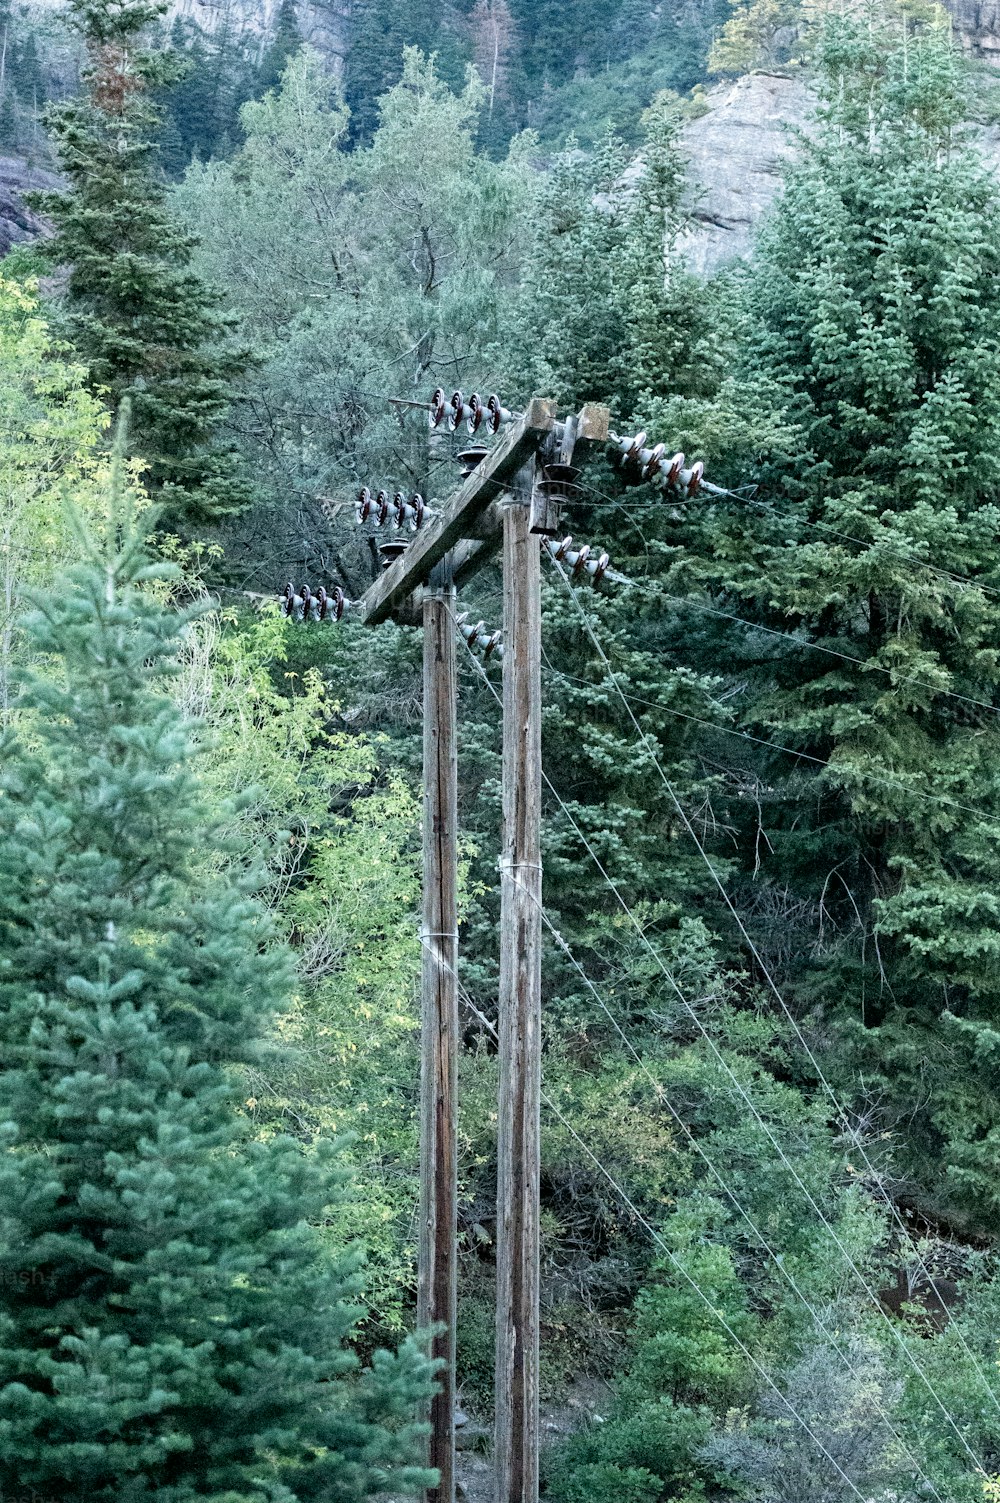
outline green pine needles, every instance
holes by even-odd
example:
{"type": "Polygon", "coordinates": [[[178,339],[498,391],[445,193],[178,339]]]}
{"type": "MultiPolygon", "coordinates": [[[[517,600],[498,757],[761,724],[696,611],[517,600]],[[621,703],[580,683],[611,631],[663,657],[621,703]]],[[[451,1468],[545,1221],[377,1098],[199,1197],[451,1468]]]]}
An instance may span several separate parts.
{"type": "Polygon", "coordinates": [[[21,737],[8,739],[0,797],[0,1339],[0,1496],[28,1494],[69,1503],[211,1500],[215,1503],[340,1502],[425,1483],[412,1407],[429,1389],[429,1365],[414,1348],[379,1356],[363,1374],[345,1344],[358,1317],[357,1258],[327,1248],[316,1228],[342,1189],[333,1147],[321,1143],[314,1152],[286,1138],[247,1143],[236,1111],[237,1063],[251,1057],[289,978],[286,955],[272,945],[261,908],[207,856],[217,844],[200,796],[192,733],[165,692],[189,618],[156,602],[139,535],[125,517],[120,547],[99,549],[79,530],[84,561],[41,598],[27,628],[44,667],[26,683],[21,737]]]}
{"type": "Polygon", "coordinates": [[[131,449],[149,465],[147,483],[172,520],[207,519],[238,510],[248,499],[247,483],[238,475],[235,453],[217,440],[217,431],[247,357],[235,345],[217,296],[190,267],[194,240],[169,215],[157,163],[160,113],[153,98],[178,72],[171,56],[144,48],[144,34],[166,7],[157,0],[71,0],[70,9],[88,50],[83,93],[53,109],[48,121],[68,191],[37,196],[37,202],[55,223],[57,234],[44,248],[53,265],[68,267],[67,316],[69,337],[88,365],[92,386],[109,396],[115,412],[126,395],[131,399],[131,449]]]}
{"type": "MultiPolygon", "coordinates": [[[[775,432],[756,471],[761,506],[710,513],[723,609],[766,628],[761,635],[719,627],[711,651],[742,641],[746,728],[777,745],[758,766],[771,848],[759,864],[772,898],[754,897],[758,939],[797,1004],[819,1006],[835,1024],[839,1052],[893,1119],[907,1122],[904,1170],[922,1179],[943,1154],[949,1182],[937,1205],[997,1225],[995,1158],[1000,964],[997,843],[1000,826],[1000,606],[997,540],[1000,461],[1000,202],[994,181],[964,140],[961,68],[944,20],[922,28],[829,16],[818,52],[821,107],[817,132],[788,174],[785,194],[763,237],[748,291],[744,410],[758,400],[760,430],[775,432]]],[[[753,823],[742,836],[755,863],[753,823]]]]}

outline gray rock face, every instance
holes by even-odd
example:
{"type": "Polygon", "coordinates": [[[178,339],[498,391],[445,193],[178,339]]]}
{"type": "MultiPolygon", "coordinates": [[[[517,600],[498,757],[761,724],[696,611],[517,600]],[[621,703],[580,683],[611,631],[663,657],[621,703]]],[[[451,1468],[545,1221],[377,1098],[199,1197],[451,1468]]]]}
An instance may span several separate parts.
{"type": "Polygon", "coordinates": [[[803,128],[811,109],[811,95],[802,81],[778,75],[755,74],[713,87],[707,94],[708,111],[684,127],[683,144],[690,166],[692,225],[681,246],[690,267],[701,275],[710,275],[726,263],[751,254],[755,230],[781,188],[781,168],[795,154],[794,130],[803,128]]]}
{"type": "MultiPolygon", "coordinates": [[[[796,134],[806,130],[814,101],[805,82],[787,76],[758,74],[715,86],[706,94],[708,112],[686,124],[682,141],[689,165],[691,224],[679,246],[690,268],[700,275],[709,276],[735,260],[745,259],[752,253],[756,231],[782,188],[782,168],[796,153],[796,134]]],[[[987,167],[1000,179],[1000,126],[973,127],[971,133],[987,167]]],[[[1000,23],[998,19],[998,45],[1000,49],[1000,23]]],[[[995,3],[1000,18],[1000,0],[995,3]]]]}
{"type": "Polygon", "coordinates": [[[952,17],[956,33],[965,49],[994,63],[1000,63],[1000,0],[946,0],[946,7],[952,17]]]}
{"type": "Polygon", "coordinates": [[[0,255],[6,255],[14,245],[34,240],[48,233],[47,222],[24,205],[23,194],[33,190],[54,190],[61,186],[59,178],[50,172],[31,166],[21,158],[0,156],[0,255]]]}
{"type": "MultiPolygon", "coordinates": [[[[281,0],[172,0],[167,13],[170,20],[177,15],[193,19],[201,28],[210,33],[225,25],[265,38],[274,29],[281,0]]],[[[297,21],[303,38],[325,56],[334,75],[338,74],[342,66],[345,49],[345,34],[349,5],[347,0],[300,0],[297,6],[297,21]]],[[[60,5],[64,0],[54,0],[60,5]]]]}
{"type": "MultiPolygon", "coordinates": [[[[192,20],[206,32],[213,33],[223,27],[260,39],[262,47],[275,24],[281,0],[169,0],[165,16],[168,24],[178,16],[192,20]]],[[[345,35],[351,0],[297,0],[297,21],[304,39],[324,54],[334,75],[339,74],[345,52],[345,35]]],[[[32,0],[33,7],[40,10],[65,11],[66,0],[32,0]]]]}

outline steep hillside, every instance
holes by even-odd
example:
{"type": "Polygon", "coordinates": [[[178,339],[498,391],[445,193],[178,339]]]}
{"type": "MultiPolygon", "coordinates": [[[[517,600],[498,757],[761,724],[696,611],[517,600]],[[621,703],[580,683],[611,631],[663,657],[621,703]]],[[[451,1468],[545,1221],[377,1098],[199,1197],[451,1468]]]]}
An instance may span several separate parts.
{"type": "MultiPolygon", "coordinates": [[[[686,124],[683,133],[683,148],[688,161],[691,225],[681,244],[690,268],[707,276],[734,259],[746,258],[751,253],[755,231],[780,191],[783,167],[794,154],[796,133],[804,129],[813,106],[811,91],[803,80],[786,75],[757,73],[712,86],[704,96],[704,112],[686,124]]],[[[983,157],[1000,176],[1000,124],[970,128],[983,157]]],[[[995,35],[1000,48],[1000,30],[995,35]]]]}

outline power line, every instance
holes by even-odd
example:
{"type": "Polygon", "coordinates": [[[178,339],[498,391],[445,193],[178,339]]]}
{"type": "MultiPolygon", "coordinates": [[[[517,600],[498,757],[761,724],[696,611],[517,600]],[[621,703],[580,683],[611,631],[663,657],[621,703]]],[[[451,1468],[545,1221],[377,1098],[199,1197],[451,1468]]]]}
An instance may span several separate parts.
{"type": "MultiPolygon", "coordinates": [[[[803,527],[820,530],[866,549],[882,548],[888,542],[889,549],[901,560],[913,563],[952,582],[965,584],[986,594],[1000,599],[1000,590],[959,571],[932,564],[918,553],[904,550],[885,539],[864,539],[836,528],[825,522],[810,520],[793,512],[780,509],[770,502],[761,501],[755,497],[744,497],[733,491],[722,491],[723,496],[767,512],[777,518],[792,521],[803,527]]],[[[630,508],[621,499],[612,497],[577,477],[573,487],[585,489],[603,501],[630,514],[630,508]]]]}
{"type": "Polygon", "coordinates": [[[566,1120],[550,1100],[545,1096],[546,1103],[612,1187],[621,1200],[660,1248],[665,1252],[673,1267],[694,1291],[773,1392],[861,1503],[867,1503],[860,1491],[770,1375],[735,1332],[722,1313],[683,1266],[661,1234],[656,1231],[574,1128],[566,1120]]]}
{"type": "MultiPolygon", "coordinates": [[[[817,1311],[800,1288],[792,1273],[785,1267],[783,1259],[770,1245],[763,1232],[758,1228],[735,1192],[728,1185],[666,1094],[662,1085],[651,1072],[601,995],[576,958],[546,912],[542,908],[542,920],[605,1014],[627,1049],[652,1084],[658,1098],[662,1101],[694,1150],[702,1160],[717,1183],[807,1310],[819,1328],[826,1335],[852,1375],[857,1376],[856,1370],[817,1311]]],[[[873,1404],[885,1424],[889,1434],[901,1447],[912,1463],[919,1478],[926,1483],[940,1503],[944,1503],[933,1482],[925,1473],[919,1462],[895,1428],[876,1398],[873,1404]]]]}
{"type": "Polygon", "coordinates": [[[927,680],[918,678],[842,652],[748,620],[740,616],[692,600],[661,589],[658,593],[661,597],[699,612],[728,620],[746,627],[790,642],[800,650],[824,654],[860,666],[866,670],[882,673],[895,682],[909,682],[930,690],[934,694],[953,699],[994,714],[1000,713],[1000,707],[989,702],[946,689],[927,680]]]}
{"type": "MultiPolygon", "coordinates": [[[[780,752],[833,772],[840,770],[837,765],[826,759],[709,720],[656,701],[652,701],[630,694],[628,698],[631,705],[641,705],[704,726],[708,729],[756,744],[772,751],[780,752]]],[[[959,802],[945,795],[928,793],[866,769],[862,775],[865,779],[881,783],[892,790],[904,793],[908,798],[913,797],[939,804],[973,815],[978,819],[983,819],[983,810],[959,802]]],[[[543,652],[547,667],[553,675],[568,682],[592,689],[594,685],[583,679],[555,667],[543,652]]],[[[727,773],[733,774],[733,769],[726,768],[727,773]]]]}
{"type": "MultiPolygon", "coordinates": [[[[694,600],[689,596],[681,596],[654,585],[661,598],[704,614],[712,615],[789,642],[801,651],[812,651],[838,658],[871,671],[882,673],[895,682],[909,682],[930,690],[935,695],[953,699],[995,714],[1000,714],[1000,707],[990,702],[950,690],[914,675],[903,674],[893,669],[796,636],[694,600]]],[[[603,499],[629,513],[627,507],[592,487],[585,486],[603,499]]],[[[963,576],[956,574],[955,579],[963,580],[973,587],[985,590],[989,588],[963,576]]],[[[576,480],[577,486],[584,483],[576,480]]]]}
{"type": "Polygon", "coordinates": [[[915,563],[926,570],[954,583],[961,583],[995,598],[1000,598],[1000,590],[968,575],[933,564],[918,553],[899,548],[889,539],[863,539],[834,527],[830,524],[798,517],[790,511],[782,511],[771,503],[749,497],[744,504],[758,508],[778,518],[797,522],[802,526],[822,531],[866,549],[873,550],[885,547],[902,561],[915,563]]]}
{"type": "MultiPolygon", "coordinates": [[[[643,1214],[621,1185],[566,1118],[543,1087],[540,1094],[543,1102],[583,1151],[601,1175],[606,1179],[619,1200],[648,1234],[653,1242],[664,1252],[675,1270],[691,1288],[751,1365],[773,1391],[784,1407],[859,1500],[866,1503],[864,1496],[774,1380],[735,1331],[720,1309],[683,1265],[667,1242],[643,1214]]],[[[487,1028],[495,1040],[499,1038],[496,1027],[474,1003],[454,971],[459,989],[468,1006],[487,1028]]],[[[918,1467],[919,1474],[928,1484],[940,1502],[940,1497],[933,1483],[918,1467]]]]}
{"type": "MultiPolygon", "coordinates": [[[[662,1085],[651,1072],[601,995],[544,909],[540,905],[542,920],[559,947],[578,973],[627,1049],[652,1084],[658,1099],[662,1101],[694,1150],[702,1160],[717,1183],[807,1310],[820,1330],[826,1335],[852,1375],[857,1376],[856,1370],[817,1311],[800,1288],[792,1273],[785,1267],[782,1257],[773,1249],[736,1194],[727,1183],[667,1096],[662,1085]]],[[[924,1472],[919,1462],[892,1424],[878,1400],[874,1399],[873,1404],[885,1424],[889,1434],[901,1447],[912,1463],[919,1478],[926,1483],[940,1503],[944,1503],[933,1482],[924,1472]]]]}
{"type": "MultiPolygon", "coordinates": [[[[859,1137],[852,1134],[847,1116],[771,974],[665,772],[648,738],[620,689],[619,694],[643,745],[649,753],[675,809],[766,981],[793,1030],[845,1130],[852,1138],[885,1202],[933,1289],[933,1279],[898,1211],[886,1190],[859,1137]]],[[[983,1468],[923,1371],[869,1289],[873,1302],[916,1373],[920,1377],[976,1467],[983,1468]]],[[[558,561],[552,560],[612,681],[617,686],[617,681],[603,648],[576,594],[558,561]]],[[[867,1284],[851,1257],[765,1124],[755,1113],[780,1155],[843,1252],[847,1261],[866,1288],[867,1284]]],[[[959,1328],[959,1339],[999,1414],[1000,1402],[959,1328]]],[[[681,999],[721,1060],[721,1056],[697,1015],[678,991],[681,999]]],[[[746,1096],[736,1079],[732,1076],[737,1088],[746,1096]]]]}
{"type": "MultiPolygon", "coordinates": [[[[958,1428],[924,1371],[914,1359],[906,1342],[889,1319],[881,1305],[876,1294],[787,1155],[776,1137],[759,1112],[753,1100],[731,1068],[715,1041],[688,1000],[658,951],[650,943],[641,924],[632,911],[617,885],[607,872],[588,839],[543,770],[544,781],[639,936],[640,940],[655,961],[668,983],[705,1040],[719,1064],[745,1102],[749,1110],[767,1137],[778,1156],[824,1227],[844,1257],[846,1263],[913,1369],[925,1386],[977,1468],[981,1469],[981,1465],[958,1428]]],[[[708,860],[671,787],[667,784],[672,798],[702,854],[708,860]]],[[[959,1331],[959,1336],[995,1404],[1000,1409],[995,1394],[976,1364],[973,1356],[959,1331]]],[[[496,690],[477,661],[477,667],[494,695],[499,700],[496,690]]],[[[875,1172],[862,1147],[861,1151],[873,1176],[875,1172]]],[[[838,1114],[847,1127],[846,1116],[837,1105],[838,1114]]],[[[717,883],[729,901],[712,867],[717,883]]],[[[576,595],[569,583],[565,582],[576,600],[576,595]]],[[[640,734],[645,739],[637,721],[634,721],[640,734]]],[[[561,565],[554,561],[562,574],[561,565]]],[[[929,1280],[930,1275],[921,1261],[929,1280]]]]}

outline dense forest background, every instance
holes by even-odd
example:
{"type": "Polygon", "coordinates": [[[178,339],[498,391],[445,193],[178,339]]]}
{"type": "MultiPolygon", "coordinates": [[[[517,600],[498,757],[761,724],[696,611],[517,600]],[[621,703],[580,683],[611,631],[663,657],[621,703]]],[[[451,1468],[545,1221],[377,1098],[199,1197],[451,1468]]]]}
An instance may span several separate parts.
{"type": "MultiPolygon", "coordinates": [[[[413,1347],[388,1360],[413,1322],[417,1152],[421,710],[419,633],[285,620],[276,599],[288,579],[358,596],[378,573],[380,533],[354,519],[358,486],[449,495],[463,436],[430,431],[422,403],[436,387],[610,405],[613,426],[703,461],[717,492],[668,497],[609,453],[591,456],[564,511],[566,532],[607,550],[625,581],[586,591],[547,570],[544,603],[545,873],[543,1203],[544,1490],[552,1502],[958,1503],[1000,1497],[1000,1180],[1000,184],[975,143],[998,107],[990,71],[965,57],[941,8],[883,0],[848,5],[481,0],[471,9],[419,0],[169,14],[145,0],[72,0],[66,9],[10,6],[0,15],[0,147],[58,175],[33,204],[49,228],[0,267],[3,576],[0,705],[15,768],[0,815],[0,869],[40,873],[54,840],[63,873],[34,917],[18,883],[0,916],[0,985],[12,988],[0,1098],[25,1140],[46,1150],[0,1180],[6,1242],[0,1250],[2,1381],[48,1395],[49,1368],[23,1378],[27,1337],[52,1327],[48,1292],[7,1268],[25,1237],[64,1269],[66,1346],[96,1332],[80,1363],[138,1403],[119,1355],[125,1297],[72,1281],[110,1201],[73,1179],[73,1237],[45,1198],[45,1154],[80,1162],[83,1127],[64,1101],[69,1039],[82,1029],[89,1079],[112,1077],[102,1042],[146,966],[158,987],[139,1043],[145,1092],[203,1056],[208,1074],[164,1095],[157,1132],[180,1133],[177,1100],[210,1092],[181,1200],[154,1175],[141,1216],[203,1227],[221,1142],[251,1167],[200,1257],[221,1269],[242,1236],[276,1272],[273,1299],[199,1326],[200,1354],[221,1320],[281,1330],[281,1401],[245,1471],[234,1440],[191,1444],[207,1472],[171,1497],[354,1498],[422,1482],[406,1416],[428,1380],[413,1347]],[[713,85],[759,69],[807,81],[813,108],[750,260],[701,280],[684,257],[693,203],[682,138],[713,85]],[[315,1376],[344,1384],[376,1439],[320,1415],[303,1443],[288,1441],[315,1376]],[[127,969],[79,873],[104,871],[132,943],[127,969]],[[318,1269],[336,1268],[337,1312],[305,1340],[318,1269]],[[30,1010],[72,966],[78,1015],[30,1010]],[[124,706],[115,755],[100,737],[108,684],[124,706]],[[193,959],[190,913],[205,911],[210,943],[193,959]],[[91,569],[53,588],[54,572],[83,558],[91,569]],[[211,1007],[184,990],[206,969],[211,1007]],[[262,1455],[278,1480],[252,1491],[262,1455]]],[[[459,1365],[472,1495],[485,1486],[493,1368],[500,669],[462,652],[460,721],[462,1071],[459,1365]]],[[[122,1498],[129,1450],[94,1409],[64,1392],[65,1449],[43,1461],[19,1397],[0,1484],[122,1498]]],[[[150,1399],[137,1476],[179,1490],[179,1453],[150,1399]]],[[[134,1100],[114,1087],[101,1117],[145,1155],[134,1100]]],[[[499,574],[487,570],[461,605],[499,625],[499,574]]],[[[173,1351],[175,1307],[157,1294],[143,1317],[173,1351]]],[[[201,1389],[177,1432],[213,1435],[201,1389]]]]}

